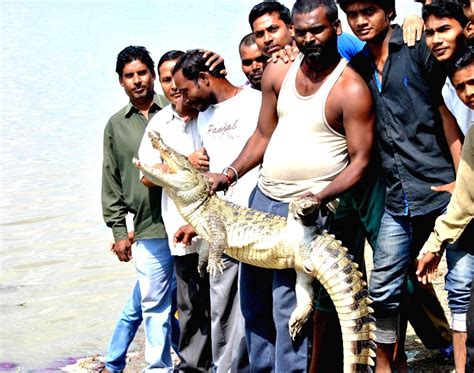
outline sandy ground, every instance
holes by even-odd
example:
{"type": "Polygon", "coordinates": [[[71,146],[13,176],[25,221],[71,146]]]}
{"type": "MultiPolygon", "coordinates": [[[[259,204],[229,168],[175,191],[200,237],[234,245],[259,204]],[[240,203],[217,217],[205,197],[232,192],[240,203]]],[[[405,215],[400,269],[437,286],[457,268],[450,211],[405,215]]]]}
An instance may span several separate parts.
{"type": "MultiPolygon", "coordinates": [[[[438,350],[429,350],[425,348],[414,332],[409,324],[407,332],[406,349],[409,366],[414,373],[443,373],[454,372],[453,359],[444,359],[438,350]]],[[[143,331],[140,330],[137,334],[135,343],[137,348],[128,354],[127,365],[124,373],[136,373],[141,371],[145,367],[144,360],[144,338],[143,331]]],[[[79,360],[76,364],[63,368],[64,371],[80,373],[85,373],[100,372],[103,368],[104,357],[98,355],[79,360]]],[[[444,257],[439,266],[439,275],[434,284],[435,289],[449,319],[449,311],[447,307],[447,296],[444,287],[444,275],[446,271],[446,262],[444,257]]],[[[369,248],[366,255],[368,271],[370,269],[370,261],[371,253],[369,248]]]]}

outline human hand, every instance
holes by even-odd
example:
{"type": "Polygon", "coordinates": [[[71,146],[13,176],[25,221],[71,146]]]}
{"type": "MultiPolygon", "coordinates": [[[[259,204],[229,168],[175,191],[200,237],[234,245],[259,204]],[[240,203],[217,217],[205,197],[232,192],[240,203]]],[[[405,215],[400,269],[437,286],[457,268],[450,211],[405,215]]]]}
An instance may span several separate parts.
{"type": "Polygon", "coordinates": [[[221,173],[207,173],[206,176],[210,179],[212,183],[211,190],[211,194],[213,194],[217,191],[227,191],[229,188],[229,181],[226,175],[221,173]]]}
{"type": "Polygon", "coordinates": [[[314,194],[311,192],[306,192],[302,194],[297,196],[298,199],[310,198],[311,199],[317,203],[317,204],[321,206],[322,204],[322,199],[317,195],[319,194],[314,194]]]}
{"type": "Polygon", "coordinates": [[[135,233],[134,231],[130,231],[129,233],[128,231],[128,237],[131,245],[133,245],[135,242],[135,233]]]}
{"type": "Polygon", "coordinates": [[[425,285],[433,282],[437,275],[437,268],[442,257],[432,252],[426,252],[420,260],[419,260],[416,272],[417,277],[419,282],[423,283],[425,285]]]}
{"type": "Polygon", "coordinates": [[[285,45],[283,48],[276,52],[272,53],[272,56],[266,61],[275,63],[279,60],[281,60],[285,63],[287,63],[290,61],[294,61],[296,57],[300,50],[296,47],[291,45],[285,45]]]}
{"type": "Polygon", "coordinates": [[[197,236],[197,234],[194,229],[190,224],[180,227],[176,232],[173,237],[173,244],[175,245],[179,243],[181,243],[185,245],[190,245],[192,240],[192,238],[197,236]]]}
{"type": "Polygon", "coordinates": [[[299,216],[304,225],[313,225],[318,218],[320,212],[322,208],[324,216],[326,212],[326,208],[322,205],[322,201],[320,197],[316,194],[310,192],[306,192],[298,196],[294,201],[290,202],[290,211],[299,216]]]}
{"type": "Polygon", "coordinates": [[[209,169],[209,158],[206,150],[203,146],[202,148],[196,151],[190,155],[189,154],[188,159],[193,166],[197,169],[202,172],[207,172],[209,169]]]}
{"type": "MultiPolygon", "coordinates": [[[[132,258],[131,243],[130,239],[123,239],[125,240],[121,240],[114,242],[111,246],[111,251],[115,253],[120,261],[127,262],[131,260],[132,258]]],[[[132,232],[133,234],[133,239],[134,237],[134,232],[132,232]]],[[[129,236],[130,238],[130,234],[129,232],[129,236]]]]}
{"type": "Polygon", "coordinates": [[[436,186],[431,186],[431,190],[435,191],[436,192],[448,192],[452,194],[454,190],[455,186],[455,181],[452,182],[444,185],[436,186]]]}
{"type": "MultiPolygon", "coordinates": [[[[219,65],[224,63],[224,59],[218,54],[212,51],[205,50],[201,50],[203,53],[203,58],[207,59],[205,65],[209,67],[209,71],[212,71],[219,66],[219,65]]],[[[226,76],[228,72],[224,69],[223,69],[218,72],[222,76],[226,76]]]]}
{"type": "Polygon", "coordinates": [[[419,16],[415,15],[408,15],[404,20],[402,28],[403,28],[403,39],[405,44],[409,47],[412,47],[417,43],[415,42],[420,40],[424,29],[424,22],[419,16]]]}

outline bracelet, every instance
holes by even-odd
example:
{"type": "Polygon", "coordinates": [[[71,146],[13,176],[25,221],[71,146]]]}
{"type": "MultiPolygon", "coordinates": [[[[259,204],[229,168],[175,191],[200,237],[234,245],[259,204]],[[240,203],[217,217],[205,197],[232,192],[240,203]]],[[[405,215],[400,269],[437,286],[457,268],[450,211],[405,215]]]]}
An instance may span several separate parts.
{"type": "Polygon", "coordinates": [[[222,174],[226,175],[228,187],[227,189],[231,186],[233,186],[237,184],[239,177],[237,172],[235,168],[231,166],[230,166],[223,168],[222,174]],[[232,182],[232,178],[227,174],[227,172],[229,169],[233,171],[235,175],[235,180],[236,181],[232,182]]]}

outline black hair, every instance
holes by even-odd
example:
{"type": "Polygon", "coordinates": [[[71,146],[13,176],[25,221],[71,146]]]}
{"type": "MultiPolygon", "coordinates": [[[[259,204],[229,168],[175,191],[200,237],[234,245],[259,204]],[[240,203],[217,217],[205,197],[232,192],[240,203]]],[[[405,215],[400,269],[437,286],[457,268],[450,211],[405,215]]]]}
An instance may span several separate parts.
{"type": "Polygon", "coordinates": [[[209,66],[206,66],[207,59],[203,57],[204,51],[197,49],[193,49],[195,50],[190,50],[183,54],[178,60],[176,64],[173,69],[173,74],[182,69],[183,76],[187,79],[196,82],[199,76],[199,72],[207,72],[211,75],[215,77],[223,77],[220,73],[221,70],[225,70],[225,66],[223,62],[221,63],[211,71],[209,71],[209,66]]]}
{"type": "Polygon", "coordinates": [[[334,0],[297,0],[293,6],[291,13],[291,17],[294,18],[295,14],[305,14],[309,13],[315,9],[319,7],[323,7],[325,8],[328,20],[332,23],[336,22],[338,19],[338,11],[337,6],[334,0]]]}
{"type": "Polygon", "coordinates": [[[142,46],[128,46],[119,53],[117,57],[116,66],[116,71],[120,79],[122,76],[125,65],[133,61],[138,60],[145,64],[148,68],[154,77],[154,62],[146,48],[142,46]]]}
{"type": "Polygon", "coordinates": [[[171,50],[162,55],[157,65],[157,71],[159,75],[159,70],[162,64],[168,61],[171,61],[179,59],[181,56],[185,54],[185,52],[178,50],[171,50]]]}
{"type": "Polygon", "coordinates": [[[248,46],[250,46],[257,43],[256,42],[255,36],[253,33],[249,33],[243,37],[239,44],[239,53],[240,51],[240,50],[243,45],[248,46]]]}
{"type": "Polygon", "coordinates": [[[292,24],[292,21],[290,11],[286,6],[282,4],[277,1],[265,1],[258,4],[253,7],[249,14],[249,23],[252,30],[253,30],[253,24],[256,19],[266,14],[270,14],[276,12],[278,13],[281,20],[288,26],[292,24]]]}
{"type": "Polygon", "coordinates": [[[468,21],[467,17],[466,17],[460,4],[451,1],[449,2],[438,2],[433,2],[432,4],[424,5],[422,11],[422,17],[425,23],[429,17],[429,16],[433,16],[437,18],[452,18],[459,22],[463,28],[467,25],[468,21]]]}
{"type": "Polygon", "coordinates": [[[449,78],[452,79],[453,75],[459,70],[463,69],[470,65],[474,63],[474,46],[467,46],[455,55],[456,56],[449,61],[447,66],[447,70],[449,78]]]}
{"type": "Polygon", "coordinates": [[[347,13],[347,7],[352,4],[355,3],[365,3],[370,2],[375,4],[378,5],[384,9],[385,13],[392,13],[391,18],[390,16],[390,21],[393,21],[396,17],[396,15],[395,0],[337,0],[338,3],[341,9],[346,13],[347,13]]]}

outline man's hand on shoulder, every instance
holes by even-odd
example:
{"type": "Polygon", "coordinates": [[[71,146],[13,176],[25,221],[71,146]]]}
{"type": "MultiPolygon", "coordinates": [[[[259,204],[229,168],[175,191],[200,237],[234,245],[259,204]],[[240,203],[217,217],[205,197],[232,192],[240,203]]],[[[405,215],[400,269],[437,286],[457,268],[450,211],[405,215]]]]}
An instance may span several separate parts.
{"type": "Polygon", "coordinates": [[[298,54],[299,54],[299,49],[295,46],[289,45],[285,45],[283,48],[276,52],[272,53],[272,56],[268,58],[267,63],[273,62],[274,63],[278,62],[280,60],[284,62],[285,64],[289,62],[289,61],[293,62],[298,54]]]}
{"type": "Polygon", "coordinates": [[[413,47],[416,43],[416,41],[420,41],[424,30],[424,24],[423,19],[416,15],[408,15],[404,20],[402,28],[403,28],[403,39],[405,44],[409,47],[413,47]]]}

